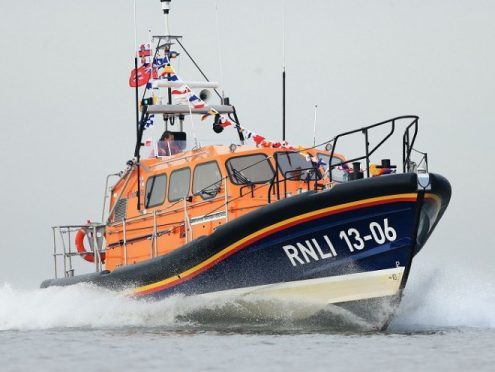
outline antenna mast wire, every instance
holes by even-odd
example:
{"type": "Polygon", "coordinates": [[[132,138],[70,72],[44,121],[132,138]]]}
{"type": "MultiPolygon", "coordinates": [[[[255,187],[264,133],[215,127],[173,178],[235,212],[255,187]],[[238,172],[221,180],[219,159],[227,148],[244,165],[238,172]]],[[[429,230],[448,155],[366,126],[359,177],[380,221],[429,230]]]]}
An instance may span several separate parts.
{"type": "Polygon", "coordinates": [[[284,142],[286,139],[286,77],[285,56],[285,19],[286,13],[285,15],[286,5],[285,0],[283,0],[282,23],[282,133],[282,138],[284,142]]]}
{"type": "MultiPolygon", "coordinates": [[[[224,80],[223,82],[223,70],[222,55],[221,50],[220,35],[219,16],[218,3],[216,2],[215,1],[216,19],[217,43],[218,54],[220,75],[220,81],[223,87],[224,80]]],[[[223,88],[222,87],[221,98],[221,102],[223,105],[224,101],[225,96],[223,88]]]]}
{"type": "Polygon", "coordinates": [[[317,115],[317,111],[318,105],[314,105],[314,115],[313,132],[313,146],[316,146],[316,129],[317,115]]]}

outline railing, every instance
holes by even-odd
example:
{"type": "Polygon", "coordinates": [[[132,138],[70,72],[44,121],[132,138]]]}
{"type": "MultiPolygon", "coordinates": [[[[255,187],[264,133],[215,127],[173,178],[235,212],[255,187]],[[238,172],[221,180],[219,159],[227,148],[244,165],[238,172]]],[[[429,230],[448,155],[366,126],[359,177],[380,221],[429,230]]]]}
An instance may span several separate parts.
{"type": "Polygon", "coordinates": [[[72,257],[79,256],[91,255],[94,257],[95,269],[96,273],[102,271],[102,263],[99,255],[104,251],[103,242],[103,231],[106,226],[98,223],[90,223],[92,224],[80,225],[70,225],[52,226],[53,238],[53,246],[54,274],[55,278],[59,278],[58,271],[58,265],[60,260],[62,260],[63,272],[63,277],[69,277],[74,276],[74,270],[72,261],[72,257]],[[73,249],[72,240],[76,233],[82,228],[86,229],[91,251],[80,253],[73,249]]]}
{"type": "Polygon", "coordinates": [[[409,119],[413,121],[407,126],[403,135],[403,144],[402,148],[403,156],[403,172],[410,172],[411,170],[410,158],[416,138],[418,130],[418,126],[419,116],[401,116],[374,124],[358,129],[342,133],[336,136],[326,143],[331,145],[331,150],[330,159],[333,159],[338,142],[339,139],[360,132],[364,133],[365,143],[365,154],[339,163],[329,164],[329,177],[331,182],[332,171],[335,167],[342,166],[345,164],[354,163],[362,160],[366,160],[366,174],[368,178],[370,175],[370,157],[394,134],[396,126],[396,122],[409,119]],[[370,129],[390,125],[390,130],[374,147],[370,148],[369,137],[368,138],[370,129]],[[411,129],[414,131],[411,137],[411,129]]]}
{"type": "MultiPolygon", "coordinates": [[[[325,145],[326,149],[330,152],[328,170],[329,183],[332,184],[332,170],[337,167],[341,167],[347,164],[353,163],[354,168],[354,172],[361,172],[361,179],[363,176],[358,161],[365,160],[366,165],[365,167],[366,177],[370,177],[370,157],[385,143],[390,139],[395,132],[397,123],[402,120],[411,120],[404,132],[402,140],[402,163],[403,172],[416,172],[421,165],[428,172],[428,158],[427,154],[414,149],[414,146],[418,131],[419,116],[401,116],[357,129],[344,132],[339,134],[329,141],[311,148],[312,149],[325,145]],[[364,154],[344,161],[337,162],[333,162],[334,157],[338,143],[342,138],[350,136],[357,133],[362,133],[364,136],[364,154]],[[369,136],[370,130],[375,128],[389,126],[389,129],[376,145],[370,147],[369,136]],[[421,161],[417,164],[411,160],[411,155],[412,151],[422,155],[421,161]],[[332,149],[328,149],[329,144],[332,149]]],[[[284,190],[283,197],[287,198],[287,180],[299,179],[299,177],[289,176],[295,172],[293,169],[282,174],[279,169],[278,157],[274,156],[276,173],[270,183],[268,194],[268,203],[271,203],[272,195],[276,195],[276,199],[280,200],[281,196],[280,189],[280,184],[284,184],[284,190]]],[[[313,168],[308,168],[297,170],[299,172],[307,171],[307,190],[311,189],[310,184],[314,180],[313,190],[318,190],[322,185],[318,184],[318,177],[319,171],[317,165],[313,165],[313,168]]],[[[355,179],[359,178],[357,174],[351,174],[355,179]]],[[[393,168],[393,166],[388,165],[388,167],[393,168]]],[[[378,166],[382,168],[385,166],[378,166]]]]}

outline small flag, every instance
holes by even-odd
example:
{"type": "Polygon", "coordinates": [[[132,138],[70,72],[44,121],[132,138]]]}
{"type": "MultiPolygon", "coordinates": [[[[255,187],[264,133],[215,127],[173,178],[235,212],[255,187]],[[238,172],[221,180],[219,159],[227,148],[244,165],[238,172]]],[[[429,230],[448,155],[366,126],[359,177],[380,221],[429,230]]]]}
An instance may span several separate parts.
{"type": "Polygon", "coordinates": [[[151,45],[148,43],[144,44],[141,44],[139,49],[138,54],[141,59],[141,63],[144,64],[149,64],[150,60],[151,52],[151,45]]]}
{"type": "Polygon", "coordinates": [[[254,141],[257,144],[255,145],[260,145],[265,139],[266,138],[260,135],[256,134],[252,137],[254,141]]]}
{"type": "Polygon", "coordinates": [[[150,114],[152,115],[149,115],[145,123],[145,127],[148,128],[152,126],[154,122],[154,114],[150,114]]]}
{"type": "Polygon", "coordinates": [[[217,115],[218,113],[219,112],[212,108],[210,108],[207,114],[203,115],[201,118],[202,121],[206,120],[209,116],[213,115],[217,115]]]}
{"type": "Polygon", "coordinates": [[[200,109],[198,108],[203,108],[205,107],[205,103],[196,95],[195,94],[191,94],[191,95],[189,98],[189,102],[192,104],[193,108],[200,109]]]}
{"type": "Polygon", "coordinates": [[[132,87],[136,87],[136,74],[137,76],[137,86],[139,87],[144,85],[147,84],[151,76],[151,70],[149,66],[150,65],[141,65],[137,70],[135,69],[132,70],[131,73],[129,80],[129,86],[132,87]]]}
{"type": "Polygon", "coordinates": [[[158,69],[162,68],[168,64],[169,62],[168,58],[166,57],[162,57],[164,58],[155,58],[153,63],[153,67],[157,68],[158,69]]]}
{"type": "Polygon", "coordinates": [[[170,64],[167,64],[164,69],[162,73],[163,74],[175,74],[175,70],[173,68],[170,64]]]}
{"type": "Polygon", "coordinates": [[[192,92],[191,91],[186,85],[184,85],[178,88],[173,88],[171,92],[174,95],[182,95],[188,93],[192,92]]]}
{"type": "Polygon", "coordinates": [[[218,124],[224,128],[228,126],[232,125],[232,122],[225,117],[226,116],[221,116],[220,120],[220,124],[218,124]]]}

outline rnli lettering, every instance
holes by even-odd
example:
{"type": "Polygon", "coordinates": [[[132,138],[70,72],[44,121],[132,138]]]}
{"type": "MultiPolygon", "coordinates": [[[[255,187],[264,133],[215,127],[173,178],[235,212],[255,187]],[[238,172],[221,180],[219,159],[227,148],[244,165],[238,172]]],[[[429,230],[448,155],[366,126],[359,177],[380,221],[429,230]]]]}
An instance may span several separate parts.
{"type": "Polygon", "coordinates": [[[300,264],[310,263],[312,261],[317,261],[321,259],[325,259],[337,256],[335,249],[328,236],[324,235],[323,237],[326,243],[326,246],[321,247],[317,240],[313,238],[310,240],[306,240],[304,243],[296,242],[296,246],[290,245],[283,246],[283,248],[290,261],[293,266],[300,264]]]}
{"type": "MultiPolygon", "coordinates": [[[[368,242],[372,242],[376,245],[381,245],[386,243],[395,241],[397,237],[397,232],[390,224],[387,217],[381,222],[372,221],[369,225],[369,230],[363,234],[358,229],[353,227],[340,231],[338,236],[345,245],[351,254],[363,250],[368,246],[368,242]]],[[[296,242],[293,244],[283,246],[283,249],[293,267],[317,261],[337,257],[337,252],[333,244],[328,235],[323,235],[321,239],[311,238],[302,242],[296,242]]]]}

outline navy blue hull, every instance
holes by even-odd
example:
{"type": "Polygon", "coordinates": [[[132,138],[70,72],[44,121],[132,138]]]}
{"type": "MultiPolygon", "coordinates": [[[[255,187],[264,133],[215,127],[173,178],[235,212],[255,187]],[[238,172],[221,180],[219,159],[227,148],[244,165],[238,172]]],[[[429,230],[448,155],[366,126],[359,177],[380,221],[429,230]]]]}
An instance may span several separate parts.
{"type": "Polygon", "coordinates": [[[118,290],[124,288],[134,287],[136,296],[160,298],[176,294],[198,294],[281,283],[295,282],[403,267],[400,288],[405,286],[414,255],[422,248],[446,209],[450,199],[451,190],[449,182],[439,175],[431,175],[430,189],[418,191],[417,174],[400,174],[350,182],[322,192],[310,192],[276,202],[223,225],[208,237],[200,237],[177,250],[149,261],[104,272],[70,278],[54,279],[43,282],[42,287],[88,282],[118,290]]]}
{"type": "Polygon", "coordinates": [[[388,204],[362,208],[321,218],[279,231],[244,248],[195,277],[176,286],[154,293],[160,297],[178,293],[195,294],[284,282],[305,280],[361,272],[409,266],[415,246],[415,228],[416,202],[399,202],[388,204]],[[377,244],[369,228],[371,223],[384,225],[385,218],[398,236],[392,241],[388,241],[384,244],[377,244]],[[355,235],[348,237],[352,247],[352,252],[343,235],[353,228],[359,232],[364,247],[360,249],[353,248],[352,244],[360,245],[359,241],[352,239],[355,235]],[[295,256],[291,259],[287,253],[286,249],[295,256]],[[332,252],[328,240],[333,247],[332,252]],[[306,248],[305,254],[301,251],[306,248]]]}

